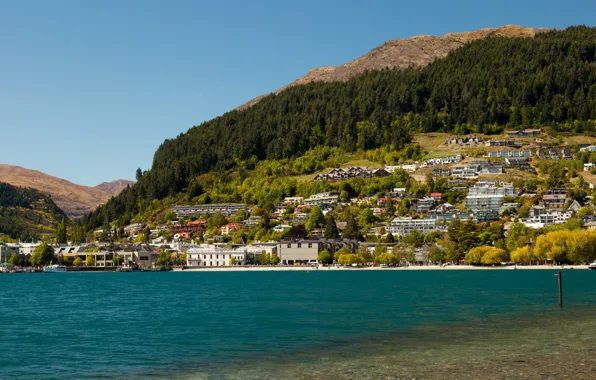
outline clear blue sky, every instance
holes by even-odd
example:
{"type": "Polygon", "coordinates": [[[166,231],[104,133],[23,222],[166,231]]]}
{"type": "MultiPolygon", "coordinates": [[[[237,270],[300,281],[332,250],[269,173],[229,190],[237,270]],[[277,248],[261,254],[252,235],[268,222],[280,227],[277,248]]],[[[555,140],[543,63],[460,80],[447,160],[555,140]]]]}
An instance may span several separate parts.
{"type": "Polygon", "coordinates": [[[89,186],[119,178],[133,179],[136,167],[150,168],[154,151],[164,139],[173,137],[256,96],[273,91],[319,66],[340,64],[351,60],[390,39],[423,34],[440,34],[513,24],[562,28],[571,25],[595,23],[596,2],[592,0],[534,0],[528,1],[428,0],[424,2],[390,0],[342,1],[308,0],[298,1],[100,0],[0,0],[0,162],[35,169],[89,186]]]}

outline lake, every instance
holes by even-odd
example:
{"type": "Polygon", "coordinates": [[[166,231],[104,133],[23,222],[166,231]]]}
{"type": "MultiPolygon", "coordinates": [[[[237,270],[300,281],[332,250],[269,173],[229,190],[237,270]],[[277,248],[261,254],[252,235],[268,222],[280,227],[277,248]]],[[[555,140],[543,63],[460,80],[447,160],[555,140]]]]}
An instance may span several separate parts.
{"type": "Polygon", "coordinates": [[[16,274],[0,275],[0,378],[13,379],[263,379],[369,379],[558,378],[567,375],[571,378],[596,379],[596,273],[583,270],[566,270],[563,277],[565,301],[564,309],[558,307],[556,271],[545,270],[405,271],[347,271],[275,272],[207,272],[16,274]]]}

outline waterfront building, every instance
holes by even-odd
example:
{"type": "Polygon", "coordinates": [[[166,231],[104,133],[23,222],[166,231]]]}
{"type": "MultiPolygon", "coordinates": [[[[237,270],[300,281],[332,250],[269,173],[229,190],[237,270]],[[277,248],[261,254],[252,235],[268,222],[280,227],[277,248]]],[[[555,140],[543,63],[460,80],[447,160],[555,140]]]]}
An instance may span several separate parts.
{"type": "Polygon", "coordinates": [[[187,251],[187,266],[194,267],[222,267],[234,265],[245,265],[247,257],[247,249],[230,249],[214,245],[209,245],[207,246],[201,246],[196,248],[192,248],[187,251]],[[231,264],[234,259],[235,264],[231,264]]]}

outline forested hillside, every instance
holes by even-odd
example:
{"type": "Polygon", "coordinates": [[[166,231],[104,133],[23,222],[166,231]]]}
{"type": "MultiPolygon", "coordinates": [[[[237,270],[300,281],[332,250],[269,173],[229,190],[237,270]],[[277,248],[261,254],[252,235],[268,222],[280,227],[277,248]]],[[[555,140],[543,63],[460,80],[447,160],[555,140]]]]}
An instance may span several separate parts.
{"type": "Polygon", "coordinates": [[[60,221],[67,218],[63,211],[53,202],[49,196],[42,194],[36,190],[27,188],[18,188],[0,181],[0,237],[4,235],[12,239],[19,239],[24,241],[35,240],[46,234],[51,233],[56,224],[60,221]]]}
{"type": "Polygon", "coordinates": [[[294,157],[321,145],[339,147],[348,152],[383,147],[389,150],[399,150],[409,142],[412,133],[439,131],[463,133],[469,132],[498,133],[505,128],[548,127],[554,131],[593,132],[596,127],[596,28],[573,27],[566,30],[543,33],[533,38],[490,38],[473,42],[422,69],[388,70],[368,72],[344,82],[311,84],[293,87],[279,94],[266,97],[255,106],[243,111],[232,111],[192,129],[174,139],[166,140],[156,152],[152,168],[135,185],[83,219],[88,228],[94,228],[123,215],[135,215],[141,202],[175,195],[187,187],[192,178],[210,171],[222,171],[236,167],[251,170],[258,160],[294,157]]]}

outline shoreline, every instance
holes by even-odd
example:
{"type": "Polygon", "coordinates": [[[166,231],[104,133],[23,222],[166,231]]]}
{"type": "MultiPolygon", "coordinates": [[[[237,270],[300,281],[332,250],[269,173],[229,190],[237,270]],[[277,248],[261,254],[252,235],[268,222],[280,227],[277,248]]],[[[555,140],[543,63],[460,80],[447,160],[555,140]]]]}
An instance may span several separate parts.
{"type": "Polygon", "coordinates": [[[450,265],[448,266],[420,266],[398,267],[333,267],[335,266],[325,267],[295,266],[248,266],[226,267],[195,267],[183,269],[184,268],[174,268],[173,271],[178,272],[243,272],[284,271],[380,271],[421,271],[444,270],[450,271],[457,270],[572,270],[588,270],[587,265],[578,265],[558,266],[540,265],[514,266],[483,267],[467,265],[450,265]]]}

